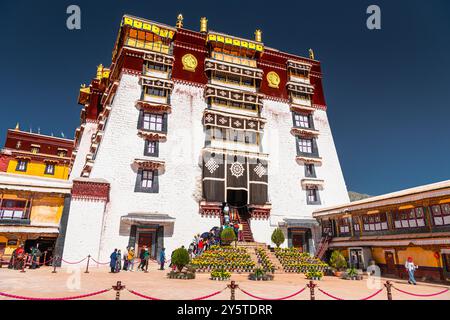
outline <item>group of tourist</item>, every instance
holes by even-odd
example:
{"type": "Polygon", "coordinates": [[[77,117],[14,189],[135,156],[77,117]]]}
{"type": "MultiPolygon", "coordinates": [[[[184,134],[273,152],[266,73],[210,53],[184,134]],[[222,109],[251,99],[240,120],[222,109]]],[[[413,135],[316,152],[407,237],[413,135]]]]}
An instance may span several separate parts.
{"type": "Polygon", "coordinates": [[[224,215],[224,224],[223,228],[231,228],[234,230],[236,237],[237,240],[239,241],[243,241],[243,224],[241,223],[237,220],[230,221],[230,216],[228,215],[224,215]]]}
{"type": "Polygon", "coordinates": [[[114,249],[114,251],[110,256],[110,265],[111,273],[116,273],[121,271],[121,270],[125,271],[129,271],[132,272],[134,268],[135,255],[134,248],[132,247],[127,247],[126,250],[123,255],[120,249],[114,249]],[[122,259],[123,261],[123,267],[122,264],[122,259]]]}
{"type": "MultiPolygon", "coordinates": [[[[134,272],[135,257],[136,259],[135,250],[133,247],[128,247],[122,256],[121,250],[115,249],[110,256],[110,265],[111,273],[117,273],[121,271],[120,270],[134,272]],[[123,267],[122,264],[122,259],[123,261],[123,267]]],[[[143,246],[139,254],[140,263],[137,268],[138,271],[148,272],[148,268],[150,257],[150,252],[148,246],[143,246]]],[[[160,270],[164,270],[164,265],[166,261],[165,254],[165,248],[162,248],[159,258],[160,270]]]]}
{"type": "Polygon", "coordinates": [[[40,264],[40,260],[42,255],[42,253],[37,246],[31,247],[28,255],[23,245],[21,245],[13,251],[8,265],[8,268],[17,270],[22,269],[28,265],[30,269],[34,269],[39,268],[40,264]]]}

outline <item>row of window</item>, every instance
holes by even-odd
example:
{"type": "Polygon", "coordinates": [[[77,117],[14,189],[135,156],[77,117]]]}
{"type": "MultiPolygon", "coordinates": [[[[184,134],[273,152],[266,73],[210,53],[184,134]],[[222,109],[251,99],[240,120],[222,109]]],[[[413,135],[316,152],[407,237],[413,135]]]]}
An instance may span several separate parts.
{"type": "MultiPolygon", "coordinates": [[[[18,160],[16,168],[16,171],[21,172],[26,172],[28,167],[28,160],[18,160]]],[[[47,163],[45,168],[44,170],[44,174],[50,175],[54,175],[55,173],[55,164],[49,163],[47,163]]]]}
{"type": "MultiPolygon", "coordinates": [[[[394,229],[402,229],[426,227],[428,224],[425,218],[424,208],[422,207],[394,212],[392,214],[393,225],[394,229]]],[[[372,231],[383,231],[389,229],[387,215],[387,213],[380,213],[378,214],[368,215],[362,216],[362,223],[363,231],[369,232],[372,231]]],[[[431,207],[432,224],[435,226],[439,226],[450,225],[450,204],[444,204],[440,205],[435,205],[431,207]]],[[[350,218],[340,218],[338,221],[339,230],[341,234],[350,234],[350,218]]],[[[359,232],[360,230],[360,225],[357,219],[352,219],[354,231],[359,232]]]]}
{"type": "Polygon", "coordinates": [[[226,128],[214,127],[206,129],[206,140],[209,141],[214,140],[218,140],[236,142],[248,144],[252,144],[259,145],[259,140],[260,138],[259,133],[251,131],[238,130],[226,128]]]}
{"type": "Polygon", "coordinates": [[[253,111],[258,111],[258,107],[256,105],[252,104],[234,101],[219,98],[213,97],[215,98],[211,98],[211,103],[222,106],[227,107],[241,109],[253,111]]]}
{"type": "Polygon", "coordinates": [[[255,80],[251,78],[241,77],[240,77],[236,75],[231,75],[220,73],[213,73],[211,78],[215,80],[232,84],[253,87],[255,86],[255,80]]]}
{"type": "Polygon", "coordinates": [[[4,200],[0,200],[0,221],[1,219],[10,220],[16,220],[27,219],[28,217],[28,213],[26,209],[26,201],[16,200],[9,200],[2,199],[4,200]]]}
{"type": "Polygon", "coordinates": [[[161,72],[168,72],[170,69],[168,65],[162,64],[157,63],[149,61],[146,61],[144,64],[144,72],[158,71],[161,72]]]}

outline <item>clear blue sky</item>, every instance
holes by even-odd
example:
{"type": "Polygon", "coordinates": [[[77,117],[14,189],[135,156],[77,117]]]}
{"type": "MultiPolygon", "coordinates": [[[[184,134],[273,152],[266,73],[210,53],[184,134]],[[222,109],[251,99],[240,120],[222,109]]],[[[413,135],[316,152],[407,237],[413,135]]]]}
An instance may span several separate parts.
{"type": "Polygon", "coordinates": [[[200,16],[207,16],[210,29],[252,39],[255,28],[262,28],[264,45],[305,56],[309,47],[314,48],[317,57],[323,64],[325,93],[328,105],[328,113],[348,189],[374,195],[450,178],[450,0],[419,1],[415,0],[377,1],[354,0],[338,1],[215,1],[160,1],[134,0],[56,1],[42,0],[38,1],[1,1],[0,31],[2,42],[0,53],[1,72],[0,81],[1,105],[0,126],[0,143],[3,144],[6,128],[13,128],[18,120],[22,129],[41,128],[41,133],[65,134],[71,138],[79,122],[80,105],[75,104],[80,83],[88,83],[95,73],[96,64],[109,64],[121,16],[127,13],[174,25],[179,11],[185,15],[185,27],[198,30],[200,16]],[[82,30],[70,32],[66,27],[66,7],[71,4],[78,4],[82,11],[82,30]],[[382,11],[382,31],[369,31],[366,27],[366,8],[371,4],[378,4],[382,11]]]}

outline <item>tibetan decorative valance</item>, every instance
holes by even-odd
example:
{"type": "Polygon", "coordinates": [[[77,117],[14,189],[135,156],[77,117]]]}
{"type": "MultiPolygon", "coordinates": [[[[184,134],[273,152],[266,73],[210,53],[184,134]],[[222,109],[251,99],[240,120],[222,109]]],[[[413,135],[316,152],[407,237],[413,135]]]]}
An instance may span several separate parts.
{"type": "Polygon", "coordinates": [[[174,85],[172,81],[142,76],[141,79],[141,84],[144,86],[153,87],[162,89],[166,89],[171,91],[173,89],[174,85]]]}
{"type": "Polygon", "coordinates": [[[259,52],[263,52],[264,50],[264,46],[262,43],[258,43],[225,35],[210,32],[208,35],[207,40],[208,42],[217,43],[222,43],[222,44],[234,46],[240,48],[244,48],[249,50],[253,50],[259,52]]]}
{"type": "Polygon", "coordinates": [[[138,29],[146,31],[151,32],[161,37],[171,39],[175,36],[175,31],[171,29],[158,25],[149,21],[134,18],[130,17],[124,17],[122,21],[122,26],[126,25],[138,29]]]}
{"type": "Polygon", "coordinates": [[[147,140],[156,141],[164,141],[167,139],[167,135],[164,133],[159,132],[142,130],[138,130],[138,135],[143,138],[147,140]]]}
{"type": "Polygon", "coordinates": [[[319,131],[311,129],[294,127],[294,128],[291,129],[291,134],[293,134],[295,136],[308,136],[306,137],[313,136],[317,136],[319,135],[319,131]]]}
{"type": "Polygon", "coordinates": [[[215,97],[216,98],[226,99],[237,102],[244,103],[252,104],[262,106],[263,102],[263,95],[255,93],[243,92],[235,90],[225,89],[221,87],[217,87],[212,85],[207,85],[205,92],[205,98],[215,97]]]}
{"type": "Polygon", "coordinates": [[[144,58],[144,60],[160,64],[169,65],[167,66],[172,66],[174,61],[174,57],[166,55],[159,53],[145,53],[144,58]]]}
{"type": "Polygon", "coordinates": [[[134,162],[139,168],[153,170],[159,169],[163,169],[165,166],[165,162],[163,161],[155,160],[139,159],[135,159],[134,162]]]}
{"type": "Polygon", "coordinates": [[[291,91],[295,91],[301,93],[308,94],[312,95],[314,91],[314,86],[305,84],[301,84],[292,82],[288,82],[287,85],[287,89],[291,91]]]}
{"type": "Polygon", "coordinates": [[[256,131],[254,132],[263,131],[265,123],[264,121],[252,118],[240,117],[230,116],[224,113],[212,111],[208,110],[204,112],[203,123],[206,126],[214,126],[226,128],[230,128],[239,130],[256,131]]]}
{"type": "Polygon", "coordinates": [[[233,65],[218,61],[210,59],[205,59],[205,71],[215,71],[228,73],[240,76],[252,78],[257,79],[262,79],[263,75],[263,71],[260,69],[247,68],[233,65]]]}
{"type": "Polygon", "coordinates": [[[308,71],[308,73],[311,69],[312,65],[306,62],[300,61],[288,60],[287,63],[287,67],[290,68],[294,69],[308,71]]]}
{"type": "Polygon", "coordinates": [[[167,104],[149,102],[147,101],[138,100],[135,105],[140,109],[147,111],[159,113],[170,113],[171,111],[171,106],[167,104]]]}

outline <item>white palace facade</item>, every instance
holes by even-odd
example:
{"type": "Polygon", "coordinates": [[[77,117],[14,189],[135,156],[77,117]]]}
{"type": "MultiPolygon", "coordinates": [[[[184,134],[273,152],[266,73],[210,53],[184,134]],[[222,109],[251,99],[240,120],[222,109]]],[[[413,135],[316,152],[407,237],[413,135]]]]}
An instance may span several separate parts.
{"type": "Polygon", "coordinates": [[[75,137],[75,150],[72,157],[70,179],[73,185],[70,206],[64,211],[60,233],[63,244],[60,253],[65,261],[75,261],[90,254],[94,259],[106,261],[114,248],[150,246],[153,258],[163,246],[169,252],[182,245],[188,246],[195,234],[202,233],[222,224],[224,204],[228,204],[234,217],[244,225],[245,241],[271,244],[271,234],[277,226],[284,231],[287,240],[283,246],[295,246],[311,252],[315,251],[321,236],[320,228],[312,215],[313,211],[349,201],[347,191],[328,120],[322,85],[321,67],[311,49],[308,59],[263,46],[261,31],[256,30],[254,40],[248,40],[208,30],[206,18],[202,18],[200,32],[185,29],[180,15],[175,27],[127,15],[122,20],[114,48],[111,65],[107,68],[99,66],[95,77],[88,86],[81,86],[78,102],[82,105],[81,122],[75,137]]]}

